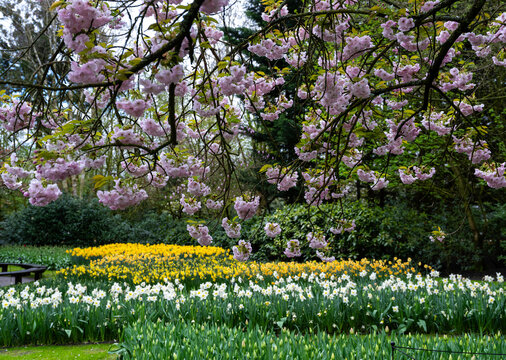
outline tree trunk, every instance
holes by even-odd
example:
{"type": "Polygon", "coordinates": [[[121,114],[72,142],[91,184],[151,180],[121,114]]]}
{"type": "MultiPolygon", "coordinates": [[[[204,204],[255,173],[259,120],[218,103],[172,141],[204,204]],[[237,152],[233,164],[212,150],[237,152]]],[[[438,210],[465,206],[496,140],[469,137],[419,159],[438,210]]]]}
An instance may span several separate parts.
{"type": "Polygon", "coordinates": [[[469,185],[456,164],[453,161],[451,164],[451,168],[455,175],[456,179],[456,184],[459,195],[465,200],[464,208],[468,222],[469,227],[473,234],[473,241],[476,247],[483,253],[483,240],[480,234],[474,214],[472,212],[470,205],[470,196],[469,185]]]}

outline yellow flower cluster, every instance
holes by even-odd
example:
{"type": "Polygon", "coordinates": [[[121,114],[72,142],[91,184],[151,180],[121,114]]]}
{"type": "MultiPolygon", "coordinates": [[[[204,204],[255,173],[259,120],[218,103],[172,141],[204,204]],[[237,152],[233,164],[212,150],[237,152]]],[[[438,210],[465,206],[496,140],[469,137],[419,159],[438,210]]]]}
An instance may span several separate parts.
{"type": "Polygon", "coordinates": [[[410,258],[406,263],[397,258],[393,261],[373,260],[363,259],[359,261],[349,260],[343,260],[326,263],[320,262],[307,262],[303,263],[289,262],[262,263],[252,262],[243,263],[234,260],[229,251],[216,247],[208,247],[165,245],[113,244],[104,246],[81,249],[77,248],[70,251],[71,255],[90,260],[88,265],[78,265],[59,271],[64,277],[75,276],[83,276],[118,281],[128,280],[136,284],[144,282],[149,283],[162,282],[166,279],[172,281],[176,279],[180,281],[217,281],[240,277],[244,279],[257,279],[258,275],[276,278],[315,273],[319,275],[323,272],[327,278],[333,275],[346,274],[352,276],[369,275],[374,272],[378,278],[394,275],[417,274],[410,258]]]}
{"type": "Polygon", "coordinates": [[[206,247],[189,246],[158,244],[154,245],[129,243],[120,243],[116,244],[112,244],[96,247],[80,248],[76,248],[66,251],[73,256],[89,259],[100,257],[104,257],[112,255],[118,255],[123,254],[127,255],[148,254],[161,255],[172,258],[189,257],[202,257],[213,256],[228,255],[229,251],[219,247],[214,247],[210,246],[206,247]]]}

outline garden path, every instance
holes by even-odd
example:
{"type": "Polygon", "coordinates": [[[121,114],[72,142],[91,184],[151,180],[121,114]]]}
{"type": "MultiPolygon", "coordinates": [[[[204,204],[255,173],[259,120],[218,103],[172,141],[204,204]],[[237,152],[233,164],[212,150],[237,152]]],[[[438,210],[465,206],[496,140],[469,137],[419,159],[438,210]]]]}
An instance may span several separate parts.
{"type": "MultiPolygon", "coordinates": [[[[4,276],[0,277],[0,287],[8,286],[10,285],[14,285],[15,283],[15,278],[13,277],[7,276],[4,276]]],[[[22,277],[22,283],[26,283],[34,281],[34,278],[29,276],[25,277],[22,277]]]]}

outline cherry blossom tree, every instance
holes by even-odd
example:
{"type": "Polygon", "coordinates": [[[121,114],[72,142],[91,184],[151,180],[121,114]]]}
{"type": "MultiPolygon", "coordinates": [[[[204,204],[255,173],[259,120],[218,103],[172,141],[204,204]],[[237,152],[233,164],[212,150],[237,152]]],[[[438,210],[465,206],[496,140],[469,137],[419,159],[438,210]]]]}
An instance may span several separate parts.
{"type": "MultiPolygon", "coordinates": [[[[222,225],[230,238],[240,238],[241,223],[259,213],[258,194],[231,191],[239,188],[236,173],[244,140],[242,121],[253,113],[266,122],[274,122],[297,102],[301,111],[293,115],[302,126],[302,137],[294,150],[299,159],[290,167],[271,165],[264,167],[265,181],[276,185],[279,191],[287,191],[299,181],[304,184],[304,199],[311,210],[326,202],[341,202],[357,179],[374,192],[387,187],[394,179],[408,185],[431,178],[448,152],[461,154],[476,168],[475,175],[495,190],[506,187],[505,163],[495,162],[504,158],[483,140],[487,128],[468,119],[479,116],[485,106],[475,100],[473,77],[476,65],[468,60],[470,54],[500,67],[506,66],[506,5],[492,0],[388,1],[336,0],[305,0],[301,12],[290,13],[282,1],[266,0],[265,26],[239,45],[230,46],[223,39],[218,20],[220,13],[237,11],[228,0],[144,0],[100,1],[71,0],[54,2],[51,6],[62,29],[57,32],[62,42],[49,61],[41,65],[44,75],[31,82],[0,80],[0,84],[18,91],[0,94],[0,126],[11,138],[8,157],[4,157],[1,176],[5,187],[22,192],[33,205],[44,206],[61,195],[60,182],[93,169],[105,173],[94,177],[99,201],[112,209],[125,209],[147,199],[150,189],[175,185],[171,199],[191,217],[206,209],[223,218],[222,225]],[[269,75],[247,69],[244,50],[271,61],[283,60],[284,67],[274,67],[269,75]],[[428,137],[444,138],[446,146],[426,156],[419,155],[428,137]],[[289,100],[284,92],[285,77],[297,78],[297,97],[289,100]],[[119,159],[117,169],[105,172],[104,161],[113,155],[119,159]],[[64,77],[54,72],[55,62],[67,64],[69,71],[64,77]],[[278,25],[288,21],[293,25],[285,32],[278,31],[278,25]],[[224,217],[233,207],[238,218],[224,217]],[[79,98],[86,100],[75,106],[79,98]]],[[[298,256],[301,243],[306,240],[322,260],[332,262],[325,231],[335,233],[354,230],[354,219],[343,219],[334,213],[337,226],[287,243],[287,256],[298,256]]],[[[188,225],[189,234],[203,246],[213,243],[206,224],[188,225]]],[[[240,240],[233,253],[238,260],[247,260],[253,248],[246,240],[240,240]]],[[[278,229],[268,227],[269,237],[279,233],[278,229]]]]}

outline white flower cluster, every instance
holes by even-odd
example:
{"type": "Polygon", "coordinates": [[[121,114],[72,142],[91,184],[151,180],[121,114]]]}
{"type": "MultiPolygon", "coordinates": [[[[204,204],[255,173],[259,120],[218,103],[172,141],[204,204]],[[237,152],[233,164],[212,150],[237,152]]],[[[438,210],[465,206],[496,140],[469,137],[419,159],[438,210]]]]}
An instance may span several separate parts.
{"type": "Polygon", "coordinates": [[[419,275],[402,278],[391,275],[390,277],[381,281],[370,280],[377,277],[375,273],[365,274],[361,273],[359,277],[352,279],[349,275],[343,274],[339,276],[313,273],[283,278],[276,273],[272,275],[276,281],[264,281],[262,276],[246,281],[239,277],[231,279],[230,283],[219,283],[207,282],[200,284],[198,288],[188,289],[176,279],[173,283],[169,281],[152,285],[143,283],[132,288],[126,282],[122,285],[115,283],[105,289],[90,289],[80,284],[67,283],[67,292],[63,293],[57,288],[49,288],[36,282],[33,287],[27,286],[21,290],[13,287],[6,290],[0,290],[1,310],[30,308],[34,309],[43,306],[51,306],[55,308],[63,304],[85,304],[88,309],[104,306],[108,309],[114,306],[118,308],[131,301],[148,302],[166,301],[173,303],[177,310],[188,300],[203,301],[211,297],[215,299],[240,298],[248,299],[255,297],[262,303],[269,302],[269,304],[277,298],[284,301],[308,301],[320,294],[328,301],[339,302],[351,305],[360,299],[387,298],[393,301],[398,297],[400,302],[392,305],[392,312],[398,312],[404,307],[399,298],[412,298],[421,304],[430,304],[433,299],[446,299],[450,296],[457,298],[463,297],[482,299],[483,303],[492,304],[505,293],[504,280],[499,273],[495,283],[493,278],[488,278],[481,282],[470,280],[459,275],[454,275],[440,280],[435,278],[436,272],[430,278],[419,275]]]}

